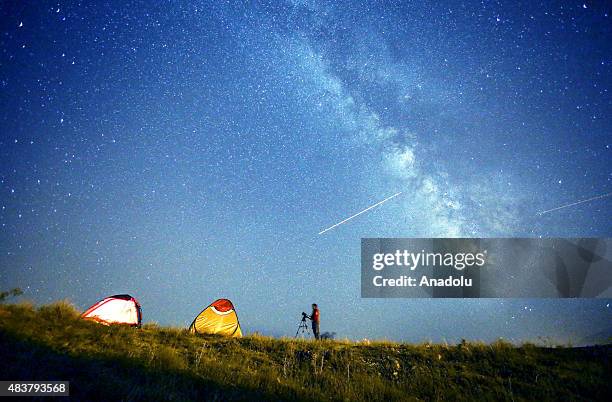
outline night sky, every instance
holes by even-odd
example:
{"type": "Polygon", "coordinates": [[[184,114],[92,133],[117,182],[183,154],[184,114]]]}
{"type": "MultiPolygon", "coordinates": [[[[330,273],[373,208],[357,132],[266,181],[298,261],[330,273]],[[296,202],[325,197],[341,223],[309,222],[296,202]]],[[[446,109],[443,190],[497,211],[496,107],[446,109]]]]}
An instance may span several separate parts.
{"type": "Polygon", "coordinates": [[[301,314],[315,301],[321,306],[321,330],[337,332],[338,338],[384,338],[409,341],[506,338],[518,341],[545,339],[578,342],[602,331],[612,333],[611,299],[543,300],[504,300],[360,299],[360,238],[365,237],[523,237],[612,236],[612,198],[603,198],[542,215],[538,212],[612,191],[612,8],[605,2],[414,2],[379,2],[356,5],[298,1],[245,6],[231,2],[121,2],[2,2],[0,13],[0,291],[21,286],[27,298],[42,303],[67,298],[83,309],[109,294],[130,293],[142,303],[144,320],[185,327],[212,300],[225,296],[234,302],[244,331],[293,336],[301,314]],[[401,190],[404,194],[320,236],[319,231],[401,190]]]}

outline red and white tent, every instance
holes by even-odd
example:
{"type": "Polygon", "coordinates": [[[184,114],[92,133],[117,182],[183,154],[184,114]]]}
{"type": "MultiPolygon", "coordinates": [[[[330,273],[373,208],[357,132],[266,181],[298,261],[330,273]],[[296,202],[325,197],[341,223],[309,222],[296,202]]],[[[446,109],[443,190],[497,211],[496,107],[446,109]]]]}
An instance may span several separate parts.
{"type": "Polygon", "coordinates": [[[136,299],[129,295],[116,295],[105,298],[92,306],[81,315],[82,318],[95,321],[105,325],[116,324],[121,324],[140,327],[142,320],[141,306],[136,299]]]}

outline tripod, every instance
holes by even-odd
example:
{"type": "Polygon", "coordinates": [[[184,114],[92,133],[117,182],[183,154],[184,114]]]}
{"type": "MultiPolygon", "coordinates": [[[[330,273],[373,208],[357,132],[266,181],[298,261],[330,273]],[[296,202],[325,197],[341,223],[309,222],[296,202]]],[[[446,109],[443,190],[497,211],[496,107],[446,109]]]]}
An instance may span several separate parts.
{"type": "Polygon", "coordinates": [[[303,337],[306,335],[310,336],[310,330],[307,324],[306,317],[304,314],[296,332],[295,339],[299,336],[303,337]]]}

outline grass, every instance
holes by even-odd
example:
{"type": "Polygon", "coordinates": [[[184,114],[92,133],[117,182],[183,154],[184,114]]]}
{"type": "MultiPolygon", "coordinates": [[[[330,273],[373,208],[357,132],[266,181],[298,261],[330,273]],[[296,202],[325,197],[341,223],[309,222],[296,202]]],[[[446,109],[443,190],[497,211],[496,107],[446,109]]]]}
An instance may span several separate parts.
{"type": "Polygon", "coordinates": [[[464,343],[454,346],[435,344],[412,345],[389,342],[358,343],[328,340],[316,342],[312,341],[250,336],[239,339],[214,336],[197,336],[180,329],[146,325],[141,329],[116,326],[108,327],[80,319],[78,311],[66,301],[37,308],[30,304],[0,305],[0,380],[69,380],[71,396],[80,400],[173,400],[364,400],[373,401],[404,400],[609,400],[612,393],[612,346],[581,348],[545,348],[527,344],[519,347],[506,343],[464,343]]]}

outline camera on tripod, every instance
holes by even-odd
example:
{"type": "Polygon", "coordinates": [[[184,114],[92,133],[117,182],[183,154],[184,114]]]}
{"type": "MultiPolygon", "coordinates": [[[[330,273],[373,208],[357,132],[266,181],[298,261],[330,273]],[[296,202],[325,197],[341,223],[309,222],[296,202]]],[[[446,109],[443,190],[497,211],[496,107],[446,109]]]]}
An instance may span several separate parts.
{"type": "Polygon", "coordinates": [[[306,321],[311,318],[304,312],[302,312],[302,318],[298,326],[295,337],[296,339],[299,335],[303,337],[307,335],[310,335],[310,331],[308,325],[306,321]]]}

